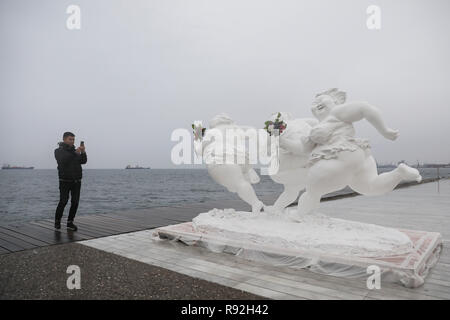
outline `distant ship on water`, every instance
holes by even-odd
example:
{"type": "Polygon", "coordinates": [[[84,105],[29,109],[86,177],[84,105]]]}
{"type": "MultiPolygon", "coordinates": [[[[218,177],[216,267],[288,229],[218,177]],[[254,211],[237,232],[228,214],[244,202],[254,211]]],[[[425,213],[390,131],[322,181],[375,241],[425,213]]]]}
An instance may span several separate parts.
{"type": "Polygon", "coordinates": [[[21,166],[11,166],[8,164],[2,166],[2,169],[6,170],[7,169],[34,169],[34,167],[33,166],[29,167],[21,166]]]}
{"type": "Polygon", "coordinates": [[[150,169],[150,167],[142,167],[138,165],[133,166],[129,165],[128,165],[124,168],[127,169],[150,169]]]}

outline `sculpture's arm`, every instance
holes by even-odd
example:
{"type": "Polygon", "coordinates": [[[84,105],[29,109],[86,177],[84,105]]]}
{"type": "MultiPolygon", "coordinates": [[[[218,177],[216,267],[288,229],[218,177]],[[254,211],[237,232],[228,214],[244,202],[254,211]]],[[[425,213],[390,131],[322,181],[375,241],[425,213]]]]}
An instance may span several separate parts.
{"type": "Polygon", "coordinates": [[[387,127],[384,122],[381,115],[380,111],[377,107],[373,106],[366,102],[351,102],[336,106],[332,110],[332,114],[337,118],[342,121],[351,123],[365,119],[374,126],[377,131],[386,138],[391,140],[395,140],[398,136],[398,130],[394,130],[387,127]]]}

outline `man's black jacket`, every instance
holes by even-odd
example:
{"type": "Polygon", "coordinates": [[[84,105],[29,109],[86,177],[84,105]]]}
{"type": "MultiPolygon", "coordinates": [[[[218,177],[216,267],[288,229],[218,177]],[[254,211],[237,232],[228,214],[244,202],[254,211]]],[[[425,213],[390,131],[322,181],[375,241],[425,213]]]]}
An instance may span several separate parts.
{"type": "Polygon", "coordinates": [[[58,173],[59,179],[68,180],[78,180],[82,178],[82,169],[81,164],[87,163],[87,157],[86,153],[79,154],[75,152],[75,146],[70,146],[63,142],[59,142],[59,148],[55,149],[55,158],[57,162],[58,166],[58,173]]]}

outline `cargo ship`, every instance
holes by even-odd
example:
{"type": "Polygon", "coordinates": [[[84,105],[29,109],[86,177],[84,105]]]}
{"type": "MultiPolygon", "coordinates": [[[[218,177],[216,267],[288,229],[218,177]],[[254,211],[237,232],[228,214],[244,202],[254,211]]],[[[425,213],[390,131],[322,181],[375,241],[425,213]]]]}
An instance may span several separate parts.
{"type": "Polygon", "coordinates": [[[150,169],[150,167],[141,167],[138,165],[133,166],[129,165],[128,165],[124,168],[127,169],[150,169]]]}
{"type": "Polygon", "coordinates": [[[2,169],[6,170],[7,169],[34,169],[34,167],[33,166],[29,167],[21,166],[11,166],[8,164],[2,166],[2,169]]]}

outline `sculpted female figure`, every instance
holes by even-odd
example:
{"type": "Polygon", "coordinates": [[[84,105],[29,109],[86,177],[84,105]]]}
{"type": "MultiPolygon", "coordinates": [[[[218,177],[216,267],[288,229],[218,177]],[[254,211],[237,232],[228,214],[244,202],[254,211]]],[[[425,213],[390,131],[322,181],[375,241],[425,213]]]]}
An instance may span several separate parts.
{"type": "Polygon", "coordinates": [[[254,184],[259,182],[260,178],[248,162],[248,150],[241,148],[234,144],[234,140],[231,141],[226,138],[227,131],[234,130],[238,133],[240,129],[246,129],[250,127],[236,125],[233,120],[227,114],[219,114],[209,121],[209,125],[210,129],[206,130],[204,138],[194,140],[194,147],[197,155],[202,155],[207,167],[209,174],[215,182],[223,186],[229,191],[233,193],[237,193],[239,197],[251,206],[254,213],[260,212],[263,209],[264,205],[258,198],[252,186],[254,184]],[[225,159],[227,155],[232,157],[237,156],[246,159],[245,163],[227,163],[225,159]]]}
{"type": "Polygon", "coordinates": [[[398,136],[398,131],[388,128],[385,124],[378,109],[365,102],[353,102],[345,103],[346,94],[338,89],[330,89],[330,90],[317,94],[311,110],[319,123],[312,128],[308,139],[315,145],[309,158],[309,169],[306,178],[306,190],[301,196],[299,200],[297,215],[292,219],[300,221],[304,215],[313,213],[318,206],[323,195],[336,191],[348,186],[358,193],[365,195],[380,195],[391,191],[403,180],[421,182],[421,177],[419,171],[404,164],[400,164],[397,168],[389,172],[378,175],[376,163],[371,153],[368,141],[364,139],[355,138],[354,122],[365,119],[374,126],[381,135],[390,140],[395,140],[398,136]]]}

